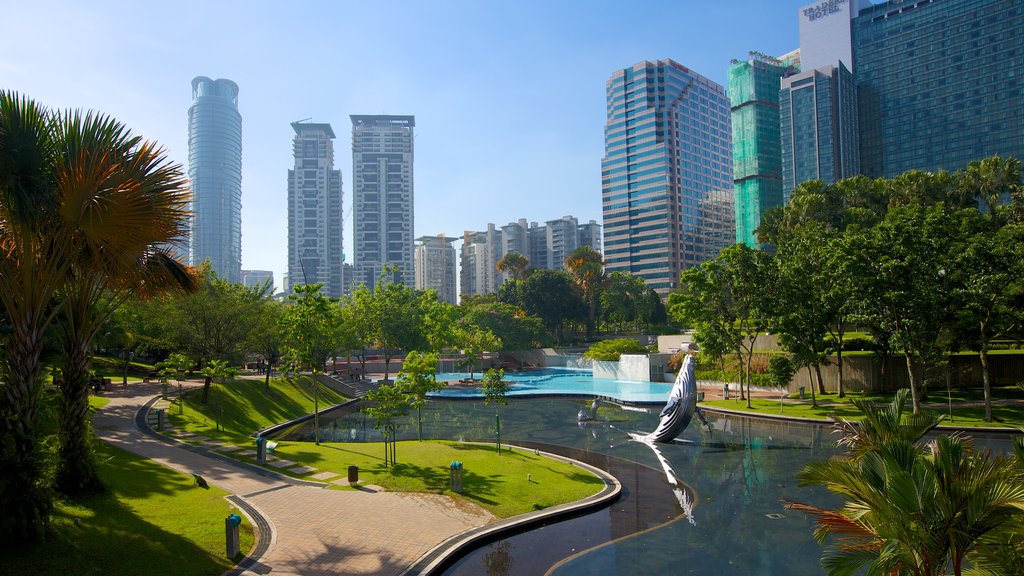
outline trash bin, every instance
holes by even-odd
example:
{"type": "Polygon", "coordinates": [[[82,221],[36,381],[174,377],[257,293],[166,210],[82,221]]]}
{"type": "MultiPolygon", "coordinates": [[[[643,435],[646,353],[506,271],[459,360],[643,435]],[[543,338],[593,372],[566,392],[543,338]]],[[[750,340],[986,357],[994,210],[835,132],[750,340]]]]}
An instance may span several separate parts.
{"type": "Polygon", "coordinates": [[[239,526],[241,523],[241,517],[236,514],[229,514],[225,520],[226,540],[226,550],[227,558],[232,559],[236,557],[240,552],[239,531],[239,526]]]}
{"type": "Polygon", "coordinates": [[[452,492],[461,493],[463,486],[463,464],[458,461],[453,461],[450,465],[450,480],[451,482],[450,487],[452,492]]]}
{"type": "Polygon", "coordinates": [[[156,410],[157,416],[157,430],[159,431],[163,429],[164,421],[164,410],[161,408],[156,410]]]}
{"type": "Polygon", "coordinates": [[[266,439],[259,435],[256,439],[256,458],[257,464],[264,465],[266,462],[266,439]]]}
{"type": "Polygon", "coordinates": [[[799,395],[801,400],[803,400],[805,397],[805,387],[801,386],[799,388],[799,395]]]}
{"type": "Polygon", "coordinates": [[[358,466],[350,465],[352,466],[348,466],[348,474],[347,474],[349,485],[358,483],[358,473],[359,471],[358,466]]]}

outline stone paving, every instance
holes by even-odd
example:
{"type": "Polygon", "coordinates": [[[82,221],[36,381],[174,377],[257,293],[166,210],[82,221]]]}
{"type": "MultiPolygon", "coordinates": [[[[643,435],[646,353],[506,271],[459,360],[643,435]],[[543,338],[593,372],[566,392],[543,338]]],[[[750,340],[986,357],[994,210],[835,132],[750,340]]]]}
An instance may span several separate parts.
{"type": "MultiPolygon", "coordinates": [[[[261,475],[245,468],[172,445],[144,434],[135,425],[134,418],[138,409],[159,392],[160,386],[142,384],[106,393],[111,402],[94,415],[94,429],[101,439],[118,447],[143,456],[186,474],[197,473],[213,485],[239,496],[266,517],[273,529],[270,548],[246,574],[272,574],[276,576],[358,575],[367,574],[382,575],[399,574],[432,548],[455,535],[493,522],[495,518],[487,510],[440,495],[389,493],[372,487],[343,491],[299,484],[275,474],[261,475]]],[[[193,443],[210,440],[185,433],[176,435],[193,443]]],[[[316,479],[332,478],[338,474],[319,472],[316,479]]]]}

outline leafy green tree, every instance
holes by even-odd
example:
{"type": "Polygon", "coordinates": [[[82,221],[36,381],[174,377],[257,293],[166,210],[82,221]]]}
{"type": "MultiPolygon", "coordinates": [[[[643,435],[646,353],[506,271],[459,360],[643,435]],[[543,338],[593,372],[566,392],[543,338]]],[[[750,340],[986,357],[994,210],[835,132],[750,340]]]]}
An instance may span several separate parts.
{"type": "Polygon", "coordinates": [[[518,305],[528,314],[539,318],[545,327],[559,342],[563,341],[563,328],[568,322],[584,320],[586,314],[583,302],[573,285],[572,280],[566,272],[551,270],[536,270],[525,279],[515,284],[519,300],[510,303],[518,305]]]}
{"type": "Polygon", "coordinates": [[[991,219],[996,219],[1000,203],[1021,198],[1024,194],[1024,184],[1021,177],[1021,164],[1019,159],[994,156],[970,163],[966,169],[958,173],[957,189],[962,198],[979,202],[987,208],[987,212],[991,219]]]}
{"type": "Polygon", "coordinates": [[[665,320],[665,312],[661,299],[654,290],[647,286],[641,277],[631,275],[625,272],[614,272],[609,275],[606,284],[599,294],[600,308],[602,320],[609,325],[617,325],[619,332],[627,328],[637,331],[642,330],[665,320]]]}
{"type": "MultiPolygon", "coordinates": [[[[503,405],[508,404],[508,397],[509,387],[507,383],[504,379],[505,370],[491,368],[485,372],[481,389],[484,395],[484,403],[489,404],[493,403],[503,405]]],[[[495,416],[496,428],[496,445],[499,455],[501,451],[501,432],[500,415],[496,412],[495,416]]]]}
{"type": "Polygon", "coordinates": [[[630,338],[620,338],[618,339],[604,340],[593,344],[583,355],[584,358],[600,361],[619,361],[621,354],[646,354],[650,351],[646,347],[635,340],[630,338]]]}
{"type": "Polygon", "coordinates": [[[501,350],[506,352],[531,349],[543,344],[547,341],[548,337],[539,318],[527,315],[523,310],[513,305],[502,302],[475,302],[460,305],[462,316],[465,322],[500,336],[501,350]]]}
{"type": "Polygon", "coordinates": [[[496,263],[496,269],[500,272],[510,275],[513,280],[523,280],[530,267],[530,263],[527,257],[515,251],[510,251],[496,263]]]}
{"type": "Polygon", "coordinates": [[[749,408],[750,364],[757,335],[765,329],[769,315],[764,309],[767,302],[763,289],[772,284],[768,255],[743,244],[727,247],[716,259],[686,270],[681,274],[680,289],[669,295],[669,314],[678,322],[696,328],[698,342],[712,344],[712,350],[723,347],[733,350],[736,354],[739,365],[741,397],[745,397],[749,408]],[[743,383],[747,386],[744,394],[743,383]]]}
{"type": "MultiPolygon", "coordinates": [[[[190,356],[196,365],[203,366],[214,360],[226,360],[232,363],[238,363],[243,359],[246,347],[260,319],[259,309],[264,296],[262,287],[246,287],[220,278],[204,263],[198,290],[186,297],[160,298],[155,305],[157,309],[152,316],[159,324],[171,349],[182,351],[190,356]]],[[[208,400],[211,381],[206,379],[200,401],[205,404],[208,400]]]]}
{"type": "Polygon", "coordinates": [[[975,230],[967,239],[966,248],[954,254],[953,264],[947,274],[953,280],[956,312],[958,319],[967,329],[967,339],[977,347],[981,364],[985,404],[985,421],[992,421],[991,382],[988,357],[990,345],[993,340],[1007,334],[1023,322],[1022,311],[1014,303],[1024,290],[1024,224],[1011,224],[996,230],[977,221],[983,217],[972,211],[963,211],[959,216],[964,219],[959,229],[975,230]]]}
{"type": "Polygon", "coordinates": [[[284,331],[282,326],[285,312],[285,305],[281,302],[264,297],[255,302],[252,312],[255,316],[252,330],[249,334],[245,348],[262,356],[267,365],[265,377],[265,389],[269,391],[271,370],[284,356],[284,331]]]}
{"type": "Polygon", "coordinates": [[[564,264],[575,285],[579,290],[586,308],[586,335],[588,339],[593,337],[597,315],[597,306],[599,302],[599,292],[606,282],[606,276],[604,272],[604,262],[601,254],[587,244],[576,249],[566,259],[564,264]]]}
{"type": "Polygon", "coordinates": [[[423,295],[402,283],[388,280],[389,271],[384,273],[371,291],[362,285],[353,292],[352,301],[355,310],[364,315],[358,330],[381,351],[385,361],[385,369],[384,380],[388,379],[390,372],[390,362],[399,351],[425,348],[429,345],[425,331],[425,321],[426,300],[423,295]]]}
{"type": "Polygon", "coordinates": [[[484,353],[490,351],[498,351],[501,347],[501,340],[489,331],[467,322],[461,322],[456,329],[456,342],[465,358],[462,365],[470,371],[470,379],[475,381],[475,371],[477,363],[484,353]]]}
{"type": "Polygon", "coordinates": [[[295,366],[308,368],[313,375],[310,379],[314,397],[314,417],[315,443],[319,446],[319,416],[317,375],[323,373],[328,358],[333,355],[339,319],[339,311],[329,298],[320,293],[323,284],[293,285],[294,294],[288,297],[294,304],[285,310],[282,321],[285,354],[295,366]]]}
{"type": "Polygon", "coordinates": [[[183,414],[184,408],[183,392],[181,383],[187,373],[194,365],[193,361],[186,355],[182,353],[173,353],[163,361],[157,364],[158,373],[165,382],[168,380],[176,380],[178,384],[178,392],[179,414],[183,414]]]}
{"type": "Polygon", "coordinates": [[[431,353],[422,354],[414,350],[409,352],[403,362],[403,366],[396,379],[397,387],[409,398],[409,402],[412,408],[416,409],[417,413],[418,439],[422,441],[422,408],[425,404],[427,394],[443,388],[446,383],[437,381],[435,376],[437,371],[438,355],[431,353]]]}
{"type": "Polygon", "coordinates": [[[363,412],[374,419],[374,429],[383,429],[385,457],[385,466],[396,464],[396,428],[393,420],[407,414],[410,406],[408,397],[397,384],[390,384],[385,382],[376,389],[367,393],[366,397],[370,403],[362,408],[363,412]]]}

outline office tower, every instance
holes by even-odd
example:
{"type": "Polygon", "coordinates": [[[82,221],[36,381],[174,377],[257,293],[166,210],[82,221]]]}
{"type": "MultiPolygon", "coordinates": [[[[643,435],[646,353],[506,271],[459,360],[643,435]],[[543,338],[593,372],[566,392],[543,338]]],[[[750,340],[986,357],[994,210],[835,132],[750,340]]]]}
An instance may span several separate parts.
{"type": "Polygon", "coordinates": [[[723,87],[669,59],[643,62],[613,73],[606,85],[607,121],[605,128],[605,156],[602,161],[602,197],[606,271],[626,271],[642,278],[663,297],[678,284],[681,271],[716,257],[733,240],[731,138],[728,98],[723,87]],[[723,200],[730,206],[726,216],[720,210],[723,200]]]}
{"type": "Polygon", "coordinates": [[[413,243],[414,222],[413,163],[413,131],[415,123],[413,116],[390,116],[352,115],[354,266],[354,282],[372,288],[386,267],[396,267],[397,271],[389,276],[389,280],[414,286],[413,243]]]}
{"type": "Polygon", "coordinates": [[[789,195],[795,186],[807,180],[821,180],[828,183],[860,174],[857,104],[856,90],[853,75],[841,61],[835,66],[826,66],[793,75],[782,79],[779,95],[780,109],[779,113],[782,150],[783,198],[787,202],[789,195]]]}
{"type": "Polygon", "coordinates": [[[288,274],[284,290],[290,294],[296,284],[323,284],[322,294],[335,298],[343,294],[342,266],[344,259],[343,241],[342,178],[340,170],[334,169],[333,145],[335,134],[329,123],[295,122],[291,124],[295,134],[293,141],[294,168],[288,170],[288,274]]]}
{"type": "Polygon", "coordinates": [[[260,270],[241,270],[241,283],[245,286],[251,288],[261,288],[269,283],[268,296],[273,295],[274,285],[274,277],[272,271],[260,270]]]}
{"type": "Polygon", "coordinates": [[[415,288],[419,290],[435,290],[439,300],[453,305],[457,304],[456,277],[456,253],[452,244],[458,238],[448,238],[443,234],[435,236],[426,236],[415,239],[418,243],[415,247],[415,288]]]}
{"type": "Polygon", "coordinates": [[[198,265],[208,260],[216,273],[227,281],[238,283],[241,279],[241,117],[238,111],[238,85],[227,79],[212,80],[199,75],[191,81],[193,101],[189,109],[189,176],[192,190],[190,235],[188,263],[198,265]]]}
{"type": "Polygon", "coordinates": [[[799,71],[799,50],[777,58],[756,52],[749,52],[750,59],[746,61],[733,60],[728,72],[728,92],[731,108],[734,197],[735,241],[755,248],[760,246],[755,235],[764,214],[771,209],[783,205],[782,164],[779,113],[779,95],[781,79],[799,71]]]}
{"type": "Polygon", "coordinates": [[[893,177],[912,169],[929,171],[961,169],[976,160],[995,155],[1024,158],[1024,2],[999,0],[907,0],[882,3],[863,9],[853,23],[855,71],[860,101],[860,152],[863,174],[873,177],[893,177]]]}

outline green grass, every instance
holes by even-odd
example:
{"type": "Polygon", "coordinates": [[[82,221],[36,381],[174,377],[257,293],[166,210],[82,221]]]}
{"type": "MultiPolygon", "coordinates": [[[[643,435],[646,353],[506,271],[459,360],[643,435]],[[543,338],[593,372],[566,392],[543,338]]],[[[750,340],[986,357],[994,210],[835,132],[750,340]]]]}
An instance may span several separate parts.
{"type": "MultiPolygon", "coordinates": [[[[133,574],[166,576],[219,574],[234,565],[225,557],[224,518],[235,510],[224,498],[228,493],[213,487],[205,489],[194,486],[192,477],[171,470],[148,460],[97,441],[95,447],[101,476],[108,489],[104,494],[57,501],[46,541],[38,546],[7,553],[3,559],[0,571],[5,574],[62,574],[115,576],[133,574]]],[[[253,532],[250,523],[243,522],[240,535],[242,552],[250,550],[253,544],[253,532]]],[[[93,396],[90,403],[94,409],[106,404],[107,398],[93,396]]]]}
{"type": "MultiPolygon", "coordinates": [[[[817,394],[818,407],[812,406],[809,391],[803,400],[799,400],[799,394],[790,394],[783,405],[778,399],[756,398],[751,399],[751,409],[746,408],[746,401],[737,399],[705,401],[702,405],[746,412],[827,420],[830,414],[853,420],[861,418],[861,412],[851,403],[851,399],[862,399],[878,403],[887,403],[892,400],[893,394],[851,392],[844,398],[839,398],[835,393],[817,394]]],[[[984,406],[957,406],[956,403],[969,402],[979,402],[983,400],[982,389],[953,389],[949,398],[945,389],[931,389],[924,408],[946,415],[942,424],[961,426],[994,427],[1011,427],[1024,428],[1024,407],[1019,404],[1006,406],[992,405],[994,422],[984,422],[984,406]],[[948,404],[950,397],[953,404],[951,412],[948,404]]],[[[1014,386],[993,388],[993,399],[1024,399],[1024,391],[1014,386]]]]}
{"type": "MultiPolygon", "coordinates": [[[[264,380],[241,379],[222,384],[212,383],[208,403],[204,405],[201,401],[202,389],[193,389],[185,394],[184,416],[179,415],[177,403],[167,409],[171,422],[183,429],[226,441],[253,443],[250,435],[260,429],[313,412],[314,403],[312,386],[308,378],[296,379],[272,378],[269,392],[265,387],[264,380]],[[220,431],[216,430],[219,418],[220,431]]],[[[320,409],[346,401],[345,397],[322,385],[318,389],[320,409]]],[[[177,386],[172,382],[169,387],[169,397],[176,398],[177,386]]]]}
{"type": "MultiPolygon", "coordinates": [[[[381,443],[332,443],[282,442],[274,450],[276,456],[325,471],[333,471],[345,476],[349,465],[360,467],[360,483],[378,485],[390,491],[447,493],[449,486],[449,463],[456,460],[464,463],[465,469],[463,497],[479,504],[502,518],[579,499],[595,493],[603,487],[602,481],[591,474],[569,464],[518,451],[497,453],[495,447],[463,443],[410,441],[397,443],[398,465],[388,470],[383,464],[384,449],[381,443]]],[[[239,380],[223,385],[213,385],[208,405],[199,404],[201,389],[186,393],[185,416],[177,416],[177,405],[169,407],[170,420],[181,429],[240,446],[252,446],[255,440],[248,435],[258,429],[310,413],[313,409],[312,390],[309,380],[272,379],[270,392],[265,391],[263,380],[239,380]],[[220,431],[216,425],[217,405],[224,407],[220,431]]],[[[320,407],[343,402],[345,398],[324,387],[320,387],[320,407]]],[[[254,463],[255,459],[231,455],[240,460],[254,463]]],[[[268,467],[284,474],[289,472],[268,467]]]]}
{"type": "Polygon", "coordinates": [[[460,460],[464,467],[464,484],[463,497],[484,507],[499,517],[504,518],[580,499],[596,493],[603,488],[603,482],[591,473],[570,464],[536,455],[529,451],[503,449],[499,456],[494,445],[440,441],[412,441],[400,441],[396,446],[397,464],[389,469],[383,466],[384,447],[382,443],[334,443],[280,442],[274,453],[278,457],[344,475],[350,465],[359,466],[359,483],[378,485],[389,491],[449,493],[449,463],[460,460]]]}

